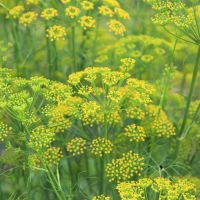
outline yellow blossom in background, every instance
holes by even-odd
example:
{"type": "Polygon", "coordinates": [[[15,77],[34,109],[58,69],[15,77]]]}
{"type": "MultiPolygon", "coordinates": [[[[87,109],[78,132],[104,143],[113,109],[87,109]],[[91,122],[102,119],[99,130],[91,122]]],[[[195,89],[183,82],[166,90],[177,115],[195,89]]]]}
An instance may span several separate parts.
{"type": "Polygon", "coordinates": [[[66,8],[65,11],[65,15],[73,19],[73,18],[77,17],[80,13],[80,9],[78,7],[72,6],[70,6],[66,8]]]}
{"type": "Polygon", "coordinates": [[[80,24],[84,30],[90,29],[95,27],[96,25],[96,20],[91,16],[82,16],[79,21],[80,24]]]}
{"type": "Polygon", "coordinates": [[[108,24],[110,32],[113,32],[115,35],[120,36],[124,36],[125,32],[126,32],[126,28],[120,21],[113,19],[109,21],[108,24]]]}
{"type": "Polygon", "coordinates": [[[29,25],[34,21],[35,21],[38,15],[36,12],[30,11],[31,12],[27,12],[22,15],[21,16],[19,19],[19,23],[25,26],[29,25]]]}
{"type": "Polygon", "coordinates": [[[55,25],[47,29],[47,36],[51,41],[64,40],[65,40],[66,34],[67,36],[67,32],[65,28],[65,27],[59,25],[55,25]]]}
{"type": "Polygon", "coordinates": [[[58,11],[56,9],[52,8],[47,8],[43,10],[41,14],[41,17],[47,20],[49,20],[57,16],[58,16],[58,11]]]}
{"type": "Polygon", "coordinates": [[[100,196],[96,196],[91,199],[93,200],[111,200],[111,198],[107,196],[103,195],[98,195],[100,196]]]}
{"type": "Polygon", "coordinates": [[[132,70],[134,68],[136,61],[135,59],[129,58],[124,58],[120,60],[121,63],[120,70],[124,72],[128,72],[132,70]]]}
{"type": "Polygon", "coordinates": [[[116,7],[120,7],[120,5],[118,1],[116,0],[103,0],[105,3],[111,6],[116,7]]]}
{"type": "Polygon", "coordinates": [[[26,3],[29,4],[38,5],[40,1],[41,0],[26,0],[26,3]]]}
{"type": "Polygon", "coordinates": [[[9,10],[9,16],[13,17],[15,19],[19,17],[23,12],[25,10],[24,6],[20,5],[18,5],[14,7],[9,10]]]}
{"type": "Polygon", "coordinates": [[[98,9],[100,14],[104,16],[113,17],[114,13],[114,11],[108,7],[106,6],[100,6],[98,9]]]}
{"type": "Polygon", "coordinates": [[[62,0],[60,1],[64,4],[70,3],[72,1],[70,0],[62,0]]]}
{"type": "Polygon", "coordinates": [[[90,10],[94,9],[94,3],[93,3],[89,1],[83,1],[82,0],[81,5],[84,10],[90,10]]]}
{"type": "Polygon", "coordinates": [[[130,19],[130,17],[129,13],[128,13],[124,10],[120,8],[116,7],[118,8],[115,8],[114,12],[115,10],[115,12],[120,18],[125,19],[130,19]]]}

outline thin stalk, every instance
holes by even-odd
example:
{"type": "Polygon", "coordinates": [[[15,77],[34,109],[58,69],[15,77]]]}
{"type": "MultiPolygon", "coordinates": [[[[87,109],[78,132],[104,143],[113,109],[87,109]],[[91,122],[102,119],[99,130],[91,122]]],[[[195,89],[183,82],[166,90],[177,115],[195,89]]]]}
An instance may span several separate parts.
{"type": "MultiPolygon", "coordinates": [[[[161,96],[159,104],[160,109],[161,109],[163,108],[163,106],[165,98],[169,85],[170,78],[171,76],[170,77],[170,72],[167,74],[166,81],[162,81],[165,82],[164,85],[164,86],[161,96]]],[[[175,54],[176,47],[177,45],[178,39],[176,39],[173,49],[171,60],[169,64],[170,69],[172,69],[174,56],[175,54]]],[[[159,110],[158,117],[160,113],[160,110],[159,110]]]]}
{"type": "Polygon", "coordinates": [[[55,184],[52,178],[51,177],[51,176],[48,170],[47,171],[47,175],[51,185],[58,199],[59,200],[63,200],[59,193],[58,192],[55,184]]]}
{"type": "MultiPolygon", "coordinates": [[[[100,179],[101,183],[100,181],[100,193],[103,194],[104,192],[104,180],[105,172],[104,174],[105,169],[106,159],[106,155],[103,155],[101,160],[100,161],[100,170],[101,168],[100,177],[101,175],[100,179]]],[[[105,112],[104,117],[104,135],[105,139],[108,139],[108,127],[107,116],[105,112]]]]}
{"type": "Polygon", "coordinates": [[[55,73],[56,72],[60,69],[58,69],[58,54],[56,41],[53,42],[54,56],[54,65],[53,70],[54,68],[53,75],[54,77],[55,73]]]}
{"type": "Polygon", "coordinates": [[[198,70],[200,59],[200,45],[198,48],[195,64],[193,71],[192,81],[191,84],[190,88],[187,102],[185,110],[184,115],[183,121],[179,132],[179,135],[181,138],[184,133],[185,128],[187,121],[190,105],[192,100],[192,96],[193,94],[196,81],[197,80],[198,70]]]}
{"type": "Polygon", "coordinates": [[[103,194],[104,192],[104,175],[105,165],[104,161],[105,155],[103,155],[100,161],[100,170],[101,168],[100,175],[100,194],[103,194]]]}
{"type": "Polygon", "coordinates": [[[76,31],[74,26],[72,26],[71,33],[72,35],[71,36],[72,50],[73,64],[72,68],[72,72],[77,71],[76,55],[76,48],[75,39],[76,35],[75,37],[76,31]]]}
{"type": "Polygon", "coordinates": [[[92,65],[94,65],[95,58],[96,56],[97,42],[98,35],[99,25],[99,18],[97,15],[97,25],[95,29],[95,37],[93,42],[92,51],[92,65]]]}
{"type": "MultiPolygon", "coordinates": [[[[52,69],[53,65],[52,67],[51,54],[51,45],[50,41],[48,37],[46,37],[46,41],[47,51],[47,55],[48,69],[48,75],[50,79],[52,76],[52,69]]],[[[48,29],[48,27],[46,24],[46,29],[48,29]]]]}

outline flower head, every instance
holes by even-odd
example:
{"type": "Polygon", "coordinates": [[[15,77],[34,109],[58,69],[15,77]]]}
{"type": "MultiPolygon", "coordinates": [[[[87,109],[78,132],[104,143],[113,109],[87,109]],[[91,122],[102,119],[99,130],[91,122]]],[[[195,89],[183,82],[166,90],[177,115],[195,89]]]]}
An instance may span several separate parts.
{"type": "Polygon", "coordinates": [[[61,40],[65,40],[65,37],[67,33],[65,27],[63,27],[59,25],[55,25],[47,29],[47,37],[52,41],[61,40]]]}
{"type": "Polygon", "coordinates": [[[88,29],[94,28],[96,25],[96,20],[91,16],[82,16],[79,21],[79,22],[83,29],[87,30],[88,29]]]}
{"type": "Polygon", "coordinates": [[[73,139],[67,143],[66,147],[68,152],[72,153],[75,157],[75,155],[80,155],[84,153],[86,149],[86,140],[81,138],[76,137],[76,138],[73,139]]]}
{"type": "Polygon", "coordinates": [[[19,23],[25,26],[29,25],[34,21],[35,21],[38,15],[36,12],[30,11],[28,12],[27,12],[21,15],[21,17],[19,19],[19,23]]]}
{"type": "Polygon", "coordinates": [[[9,10],[9,16],[13,17],[15,19],[19,17],[23,12],[25,10],[24,7],[25,6],[20,5],[18,5],[14,7],[9,10]]]}
{"type": "Polygon", "coordinates": [[[104,138],[101,138],[99,137],[93,140],[92,141],[90,145],[91,153],[97,156],[98,156],[102,157],[105,153],[106,154],[112,153],[111,152],[113,148],[113,145],[111,141],[104,138]]]}
{"type": "Polygon", "coordinates": [[[45,19],[45,20],[49,20],[57,16],[58,16],[58,11],[56,9],[52,8],[47,8],[43,10],[41,14],[41,17],[45,19]]]}
{"type": "Polygon", "coordinates": [[[109,30],[115,34],[116,35],[123,36],[125,34],[126,30],[125,26],[119,21],[114,19],[113,19],[108,22],[109,30]]]}
{"type": "Polygon", "coordinates": [[[73,18],[77,17],[80,13],[80,9],[78,7],[72,6],[70,6],[66,8],[65,11],[65,15],[73,19],[73,18]]]}

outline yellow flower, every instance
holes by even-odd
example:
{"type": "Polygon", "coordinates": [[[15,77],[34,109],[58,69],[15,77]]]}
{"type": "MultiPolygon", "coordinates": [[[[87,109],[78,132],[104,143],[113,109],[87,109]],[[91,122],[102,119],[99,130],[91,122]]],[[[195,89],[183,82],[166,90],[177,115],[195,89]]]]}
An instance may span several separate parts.
{"type": "Polygon", "coordinates": [[[9,10],[9,15],[13,17],[15,19],[19,17],[23,12],[24,10],[24,6],[20,5],[18,5],[14,7],[9,10]]]}
{"type": "Polygon", "coordinates": [[[100,196],[96,196],[91,199],[93,200],[111,200],[110,197],[103,195],[98,195],[100,196]]]}
{"type": "Polygon", "coordinates": [[[114,19],[113,19],[108,22],[109,30],[115,34],[116,35],[123,36],[126,31],[126,29],[124,25],[119,21],[114,19]]]}
{"type": "Polygon", "coordinates": [[[143,55],[141,58],[142,61],[146,63],[152,62],[151,61],[155,58],[151,55],[143,55]]]}
{"type": "Polygon", "coordinates": [[[63,156],[61,149],[58,147],[52,147],[48,148],[46,152],[44,154],[44,162],[48,165],[52,166],[54,165],[58,165],[60,161],[60,160],[63,156]]]}
{"type": "Polygon", "coordinates": [[[116,7],[120,7],[120,5],[118,1],[116,0],[103,0],[105,3],[111,6],[116,7]]]}
{"type": "Polygon", "coordinates": [[[90,10],[94,9],[94,4],[92,2],[88,1],[83,1],[82,0],[81,5],[84,10],[90,10]]]}
{"type": "Polygon", "coordinates": [[[85,30],[90,29],[95,27],[96,23],[96,21],[93,17],[89,16],[84,16],[80,18],[79,22],[83,29],[85,30]]]}
{"type": "Polygon", "coordinates": [[[71,0],[61,0],[62,3],[65,4],[69,3],[71,0]]]}
{"type": "Polygon", "coordinates": [[[29,4],[38,5],[39,4],[39,0],[26,0],[26,3],[29,4]]]}
{"type": "Polygon", "coordinates": [[[38,14],[32,11],[28,12],[27,12],[22,15],[19,19],[19,23],[25,26],[29,25],[30,24],[35,20],[36,20],[36,19],[38,15],[38,14]]]}
{"type": "Polygon", "coordinates": [[[4,122],[0,122],[0,141],[4,141],[5,139],[12,130],[12,128],[8,126],[9,125],[2,123],[4,122]]]}
{"type": "Polygon", "coordinates": [[[134,124],[133,125],[129,125],[126,127],[125,127],[124,131],[124,135],[129,138],[129,141],[137,141],[135,142],[145,141],[146,135],[146,133],[143,127],[142,126],[138,126],[134,124]]]}
{"type": "Polygon", "coordinates": [[[107,16],[112,17],[114,15],[114,11],[108,7],[106,6],[101,6],[97,9],[99,9],[99,13],[104,16],[107,16]]]}
{"type": "Polygon", "coordinates": [[[105,154],[110,154],[113,148],[113,145],[111,141],[104,138],[101,138],[99,137],[93,140],[92,141],[90,145],[91,153],[97,156],[103,157],[102,156],[105,154]]]}
{"type": "Polygon", "coordinates": [[[47,8],[43,10],[41,14],[41,17],[47,20],[51,19],[57,16],[58,16],[58,11],[56,9],[52,8],[47,8]]]}
{"type": "Polygon", "coordinates": [[[165,117],[159,117],[159,119],[155,119],[151,124],[152,132],[158,137],[168,137],[175,136],[176,134],[175,128],[174,127],[172,123],[165,117]]]}
{"type": "Polygon", "coordinates": [[[68,152],[72,153],[73,156],[78,155],[80,155],[84,153],[86,149],[86,140],[81,138],[76,137],[76,138],[73,139],[66,144],[66,148],[68,152]]]}
{"type": "Polygon", "coordinates": [[[47,29],[47,37],[52,41],[61,40],[65,40],[65,37],[67,33],[65,28],[59,25],[55,25],[47,29]]]}
{"type": "Polygon", "coordinates": [[[70,6],[66,8],[65,11],[65,15],[71,17],[69,18],[74,18],[78,16],[80,13],[80,9],[74,6],[70,6]]]}
{"type": "Polygon", "coordinates": [[[106,171],[108,179],[111,183],[113,181],[120,182],[125,181],[130,179],[134,176],[138,176],[142,175],[140,173],[144,166],[144,161],[143,163],[144,158],[139,156],[139,155],[134,153],[131,151],[127,153],[124,153],[121,158],[115,159],[114,159],[109,163],[106,166],[106,171]]]}
{"type": "Polygon", "coordinates": [[[115,10],[115,12],[120,18],[125,19],[130,19],[130,15],[124,10],[120,8],[115,8],[114,12],[115,10]]]}
{"type": "Polygon", "coordinates": [[[124,58],[120,60],[122,64],[121,63],[120,70],[124,72],[128,72],[132,70],[134,67],[136,62],[135,59],[129,58],[124,58]]]}

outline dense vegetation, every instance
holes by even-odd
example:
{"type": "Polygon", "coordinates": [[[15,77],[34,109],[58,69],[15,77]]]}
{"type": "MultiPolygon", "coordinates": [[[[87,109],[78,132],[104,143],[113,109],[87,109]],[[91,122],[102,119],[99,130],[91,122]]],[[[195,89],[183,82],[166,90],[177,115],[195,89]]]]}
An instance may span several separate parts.
{"type": "Polygon", "coordinates": [[[200,2],[195,0],[58,0],[0,0],[0,189],[0,200],[51,200],[55,199],[62,200],[198,200],[200,196],[200,77],[199,69],[200,61],[200,2]]]}

